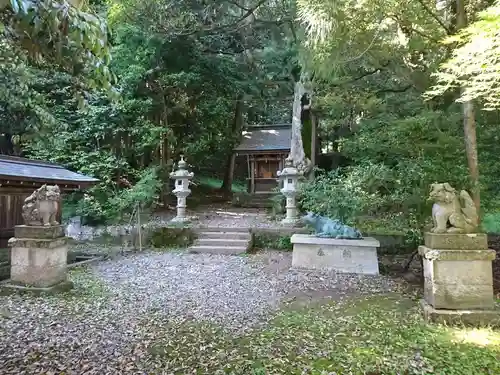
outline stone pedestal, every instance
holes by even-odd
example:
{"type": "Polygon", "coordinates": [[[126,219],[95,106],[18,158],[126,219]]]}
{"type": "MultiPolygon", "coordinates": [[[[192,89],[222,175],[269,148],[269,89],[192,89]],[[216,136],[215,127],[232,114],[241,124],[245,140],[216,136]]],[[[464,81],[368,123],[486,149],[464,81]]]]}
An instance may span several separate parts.
{"type": "Polygon", "coordinates": [[[299,234],[295,234],[290,238],[293,245],[292,267],[296,268],[315,269],[332,270],[342,273],[351,273],[373,275],[378,275],[379,271],[377,253],[377,249],[380,245],[379,241],[373,238],[355,239],[350,240],[346,239],[322,238],[316,237],[312,235],[299,234]]]}
{"type": "Polygon", "coordinates": [[[9,246],[11,246],[11,278],[1,285],[3,290],[8,289],[18,291],[49,292],[53,291],[66,290],[72,287],[72,283],[67,280],[67,240],[64,234],[64,227],[60,225],[54,226],[26,226],[23,225],[15,227],[15,237],[9,240],[9,246]]]}
{"type": "Polygon", "coordinates": [[[286,207],[285,205],[286,212],[286,216],[281,222],[282,225],[287,226],[295,226],[299,224],[300,220],[298,217],[298,211],[296,205],[296,197],[295,199],[296,192],[292,192],[291,195],[286,195],[291,193],[284,193],[284,194],[286,198],[286,207]]]}
{"type": "Polygon", "coordinates": [[[176,216],[171,221],[171,222],[176,223],[182,223],[189,222],[189,218],[186,215],[186,207],[187,209],[186,201],[187,195],[189,195],[190,191],[188,192],[177,191],[175,193],[177,197],[177,203],[176,207],[177,211],[176,216]]]}
{"type": "Polygon", "coordinates": [[[493,291],[492,262],[495,258],[495,251],[487,249],[487,234],[443,234],[425,233],[425,246],[419,246],[419,254],[423,257],[424,277],[424,313],[427,318],[434,320],[456,321],[458,316],[464,315],[469,318],[476,315],[491,316],[495,307],[493,291]]]}

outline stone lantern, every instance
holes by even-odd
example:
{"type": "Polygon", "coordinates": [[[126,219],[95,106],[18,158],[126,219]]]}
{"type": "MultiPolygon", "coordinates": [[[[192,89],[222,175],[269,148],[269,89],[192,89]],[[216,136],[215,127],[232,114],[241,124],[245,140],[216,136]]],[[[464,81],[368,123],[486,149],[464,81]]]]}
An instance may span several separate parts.
{"type": "Polygon", "coordinates": [[[175,186],[172,192],[177,198],[177,216],[171,222],[186,222],[190,220],[186,216],[186,198],[192,192],[189,188],[190,181],[193,177],[195,173],[186,171],[187,164],[184,159],[182,154],[181,159],[178,164],[178,169],[170,174],[170,178],[175,179],[175,186]]]}
{"type": "Polygon", "coordinates": [[[298,183],[299,179],[302,175],[293,165],[293,161],[288,158],[285,161],[285,168],[281,171],[277,172],[278,177],[283,183],[283,187],[280,192],[286,197],[286,216],[283,220],[281,224],[294,226],[298,223],[298,214],[296,204],[296,196],[298,192],[298,183]]]}

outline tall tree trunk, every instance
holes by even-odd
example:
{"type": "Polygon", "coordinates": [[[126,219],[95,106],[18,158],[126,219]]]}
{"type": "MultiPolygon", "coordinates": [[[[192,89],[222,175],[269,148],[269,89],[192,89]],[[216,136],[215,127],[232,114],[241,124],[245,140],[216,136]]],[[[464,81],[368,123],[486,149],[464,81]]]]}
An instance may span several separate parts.
{"type": "MultiPolygon", "coordinates": [[[[466,153],[468,164],[469,174],[472,184],[472,197],[479,213],[480,205],[480,192],[479,179],[478,156],[477,146],[476,127],[474,105],[472,101],[467,101],[462,104],[464,120],[463,120],[465,144],[466,148],[466,153]]],[[[467,15],[465,5],[465,0],[456,0],[456,22],[457,30],[467,27],[467,15]]]]}
{"type": "MultiPolygon", "coordinates": [[[[231,151],[227,158],[225,171],[222,185],[220,189],[223,192],[229,195],[232,193],[232,186],[234,175],[235,158],[235,154],[231,148],[231,151]]],[[[244,106],[243,95],[239,95],[237,99],[232,127],[232,135],[234,139],[239,141],[241,137],[241,133],[243,126],[243,116],[244,106]]]]}
{"type": "Polygon", "coordinates": [[[303,108],[302,103],[302,99],[305,94],[309,94],[306,86],[309,82],[306,74],[301,74],[300,79],[295,83],[294,92],[294,97],[292,113],[292,135],[290,153],[289,158],[293,161],[293,165],[301,172],[306,175],[311,171],[311,161],[306,157],[303,144],[302,133],[302,112],[303,108]]]}

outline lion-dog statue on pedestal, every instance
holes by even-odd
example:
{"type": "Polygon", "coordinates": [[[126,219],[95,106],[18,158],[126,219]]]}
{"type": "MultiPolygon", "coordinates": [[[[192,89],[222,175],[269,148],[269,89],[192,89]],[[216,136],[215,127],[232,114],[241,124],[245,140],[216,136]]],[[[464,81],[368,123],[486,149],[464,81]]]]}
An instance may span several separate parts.
{"type": "Polygon", "coordinates": [[[478,217],[477,210],[473,201],[467,191],[463,190],[457,196],[457,191],[447,183],[436,183],[431,185],[430,193],[428,199],[434,202],[432,210],[433,226],[430,232],[437,233],[475,233],[478,228],[478,217]]]}
{"type": "Polygon", "coordinates": [[[26,198],[22,207],[22,216],[27,226],[52,226],[60,224],[56,220],[57,213],[58,213],[60,197],[60,190],[57,185],[49,186],[45,184],[33,192],[30,196],[26,198]]]}

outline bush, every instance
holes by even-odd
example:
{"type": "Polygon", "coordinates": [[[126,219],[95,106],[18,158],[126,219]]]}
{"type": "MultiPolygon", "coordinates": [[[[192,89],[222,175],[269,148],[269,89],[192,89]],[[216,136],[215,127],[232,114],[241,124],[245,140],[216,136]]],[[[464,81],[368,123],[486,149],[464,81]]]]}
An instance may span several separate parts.
{"type": "Polygon", "coordinates": [[[271,249],[280,250],[291,251],[293,247],[290,240],[291,236],[289,235],[285,235],[277,233],[273,234],[274,233],[255,233],[253,240],[253,249],[271,249]]]}
{"type": "Polygon", "coordinates": [[[120,222],[127,218],[131,215],[138,204],[140,204],[142,210],[153,209],[157,203],[162,185],[162,182],[159,177],[157,168],[153,167],[142,171],[138,176],[137,182],[131,187],[121,190],[116,190],[105,184],[101,183],[88,190],[85,194],[75,194],[67,198],[63,205],[64,209],[63,216],[66,218],[73,216],[81,216],[83,224],[96,225],[108,223],[120,222]]]}
{"type": "Polygon", "coordinates": [[[275,190],[274,188],[275,195],[274,195],[269,199],[271,206],[269,212],[270,210],[270,215],[271,217],[276,219],[284,214],[286,209],[285,207],[286,205],[286,199],[284,195],[280,193],[278,188],[276,188],[275,190]]]}
{"type": "Polygon", "coordinates": [[[150,245],[155,248],[170,248],[174,247],[183,248],[190,246],[194,241],[196,239],[196,235],[193,229],[185,227],[163,227],[157,229],[151,234],[150,245]]]}
{"type": "Polygon", "coordinates": [[[492,212],[494,213],[489,213],[485,214],[482,220],[481,224],[482,228],[486,233],[499,234],[500,232],[500,212],[492,212]]]}
{"type": "Polygon", "coordinates": [[[362,232],[385,234],[401,234],[407,236],[411,242],[417,242],[421,237],[421,233],[429,223],[431,216],[431,203],[427,201],[429,185],[436,181],[448,181],[458,189],[466,186],[466,179],[454,178],[450,175],[443,177],[444,173],[438,168],[426,167],[424,162],[408,165],[404,160],[391,167],[383,164],[365,163],[325,173],[321,173],[312,181],[307,181],[302,185],[299,198],[299,204],[302,210],[315,212],[332,218],[336,218],[347,224],[358,227],[362,232]]]}

